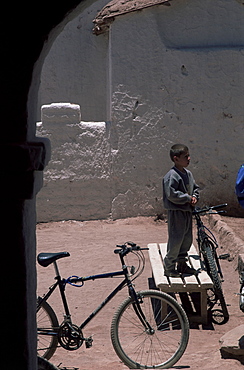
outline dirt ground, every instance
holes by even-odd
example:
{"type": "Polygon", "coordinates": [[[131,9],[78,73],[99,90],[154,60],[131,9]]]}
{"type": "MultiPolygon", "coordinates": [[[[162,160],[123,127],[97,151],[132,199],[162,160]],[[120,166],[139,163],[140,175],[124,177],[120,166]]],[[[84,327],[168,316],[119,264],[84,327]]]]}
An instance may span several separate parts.
{"type": "MultiPolygon", "coordinates": [[[[83,276],[120,270],[120,263],[118,257],[113,251],[116,245],[128,241],[132,241],[143,247],[152,242],[167,242],[167,224],[162,220],[156,221],[152,218],[139,217],[123,220],[87,221],[83,222],[73,221],[67,221],[43,224],[37,224],[37,242],[38,252],[52,252],[69,251],[71,256],[60,260],[58,264],[62,276],[67,278],[72,275],[83,276]]],[[[237,268],[237,257],[230,261],[226,260],[221,261],[225,279],[223,287],[230,315],[229,322],[223,325],[200,325],[190,330],[190,337],[188,346],[183,356],[173,368],[177,369],[206,370],[234,370],[244,368],[238,360],[221,358],[219,340],[226,333],[232,329],[244,323],[244,315],[239,309],[238,297],[235,293],[239,292],[239,282],[237,268]]],[[[87,337],[93,335],[93,348],[86,349],[84,343],[78,350],[71,352],[59,347],[50,361],[61,368],[85,370],[124,370],[128,368],[120,360],[115,353],[110,340],[110,328],[112,317],[117,307],[127,297],[127,291],[123,290],[88,324],[82,333],[87,337]]],[[[119,282],[118,278],[87,281],[82,288],[67,286],[66,292],[74,324],[79,325],[94,310],[119,282]]],[[[38,294],[42,295],[52,283],[54,274],[53,265],[46,268],[37,265],[38,279],[38,294]]],[[[148,279],[151,275],[151,269],[147,251],[145,252],[146,260],[146,266],[144,272],[135,282],[137,290],[148,288],[148,279]]],[[[231,226],[237,235],[244,240],[244,219],[223,218],[231,226]]],[[[55,294],[50,301],[61,323],[63,312],[59,296],[55,294]]],[[[221,253],[228,252],[228,243],[223,246],[221,253]]]]}

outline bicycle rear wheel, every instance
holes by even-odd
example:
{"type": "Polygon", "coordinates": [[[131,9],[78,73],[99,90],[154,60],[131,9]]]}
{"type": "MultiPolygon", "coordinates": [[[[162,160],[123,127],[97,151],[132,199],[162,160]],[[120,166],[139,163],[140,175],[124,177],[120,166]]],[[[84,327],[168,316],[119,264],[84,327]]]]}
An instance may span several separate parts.
{"type": "Polygon", "coordinates": [[[56,350],[58,343],[58,339],[57,334],[59,326],[57,318],[55,313],[51,307],[48,303],[44,301],[40,307],[38,307],[37,314],[37,349],[38,355],[47,359],[47,360],[51,358],[56,350]]]}
{"type": "Polygon", "coordinates": [[[38,370],[60,370],[57,367],[52,364],[42,357],[38,356],[38,370]]]}
{"type": "Polygon", "coordinates": [[[206,242],[204,247],[205,253],[205,262],[207,269],[207,271],[211,278],[213,283],[214,293],[217,299],[220,303],[222,309],[223,315],[222,319],[220,319],[220,317],[219,312],[216,319],[216,321],[213,315],[213,321],[217,324],[225,324],[229,319],[229,315],[222,288],[222,286],[220,278],[218,271],[218,265],[215,259],[216,258],[217,258],[214,248],[210,242],[206,242]]]}
{"type": "Polygon", "coordinates": [[[116,352],[119,357],[130,369],[134,369],[138,368],[142,369],[167,368],[173,366],[180,358],[183,354],[187,346],[189,335],[189,325],[187,317],[184,311],[174,298],[165,293],[153,290],[148,290],[136,293],[138,298],[140,307],[149,325],[146,327],[140,319],[133,306],[133,301],[131,297],[127,298],[118,309],[113,318],[111,328],[111,335],[112,343],[116,352]]]}

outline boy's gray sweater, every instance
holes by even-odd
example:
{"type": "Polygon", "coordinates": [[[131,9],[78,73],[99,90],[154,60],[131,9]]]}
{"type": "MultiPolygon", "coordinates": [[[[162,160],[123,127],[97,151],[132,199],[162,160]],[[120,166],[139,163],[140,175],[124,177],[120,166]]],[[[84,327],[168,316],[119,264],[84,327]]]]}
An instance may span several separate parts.
{"type": "Polygon", "coordinates": [[[191,201],[191,197],[194,196],[199,200],[199,186],[196,184],[192,174],[189,170],[185,169],[188,176],[189,183],[187,187],[186,186],[183,179],[177,171],[173,168],[163,177],[163,200],[165,209],[169,210],[173,210],[192,211],[193,209],[190,203],[191,201]]]}

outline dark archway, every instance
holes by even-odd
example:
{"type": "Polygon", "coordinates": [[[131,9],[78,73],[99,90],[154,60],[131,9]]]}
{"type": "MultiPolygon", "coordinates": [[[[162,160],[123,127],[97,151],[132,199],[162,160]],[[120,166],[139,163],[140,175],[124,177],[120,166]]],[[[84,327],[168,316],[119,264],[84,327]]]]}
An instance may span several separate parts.
{"type": "Polygon", "coordinates": [[[0,25],[1,45],[1,97],[0,101],[1,109],[1,165],[0,169],[1,207],[1,231],[2,243],[1,266],[2,288],[1,309],[2,317],[6,318],[6,322],[2,327],[2,358],[3,366],[12,370],[20,369],[31,370],[36,370],[35,298],[36,290],[36,281],[35,260],[36,256],[35,241],[35,195],[40,190],[42,183],[42,172],[49,158],[50,153],[49,142],[35,137],[35,117],[36,93],[39,83],[39,73],[43,60],[52,40],[59,31],[56,26],[68,21],[70,12],[80,4],[81,0],[71,0],[67,2],[62,2],[55,0],[31,3],[15,2],[5,2],[2,6],[2,17],[0,25]]]}

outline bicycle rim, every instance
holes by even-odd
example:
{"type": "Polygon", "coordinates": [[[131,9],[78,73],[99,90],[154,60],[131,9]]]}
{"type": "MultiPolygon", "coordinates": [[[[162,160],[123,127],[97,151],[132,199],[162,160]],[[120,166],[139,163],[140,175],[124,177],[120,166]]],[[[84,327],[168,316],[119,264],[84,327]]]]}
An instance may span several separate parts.
{"type": "Polygon", "coordinates": [[[152,290],[148,290],[137,293],[139,300],[141,309],[152,330],[146,329],[137,315],[133,307],[133,303],[130,297],[125,300],[118,309],[113,318],[111,328],[111,335],[112,343],[117,354],[120,358],[129,368],[133,369],[137,368],[141,369],[166,368],[173,366],[182,356],[187,346],[189,335],[189,325],[187,317],[184,311],[174,298],[165,293],[152,290]]]}
{"type": "Polygon", "coordinates": [[[38,356],[38,370],[60,370],[57,367],[52,364],[42,357],[38,356]]]}
{"type": "Polygon", "coordinates": [[[218,319],[214,320],[213,321],[217,324],[223,324],[227,322],[229,318],[229,315],[227,307],[223,293],[220,277],[218,273],[217,263],[216,262],[214,257],[214,253],[211,246],[212,245],[206,244],[205,248],[206,256],[206,262],[208,266],[208,272],[212,280],[215,294],[220,303],[222,309],[223,315],[223,316],[222,320],[219,319],[219,315],[218,314],[218,319]]]}
{"type": "Polygon", "coordinates": [[[37,351],[38,355],[47,359],[47,360],[51,358],[56,350],[58,343],[57,333],[59,326],[58,321],[56,315],[51,307],[48,303],[44,301],[41,306],[38,310],[37,315],[37,351]]]}

